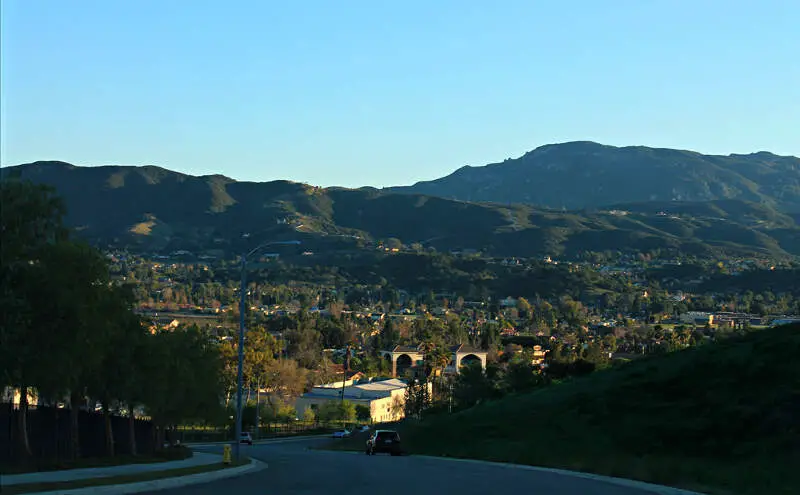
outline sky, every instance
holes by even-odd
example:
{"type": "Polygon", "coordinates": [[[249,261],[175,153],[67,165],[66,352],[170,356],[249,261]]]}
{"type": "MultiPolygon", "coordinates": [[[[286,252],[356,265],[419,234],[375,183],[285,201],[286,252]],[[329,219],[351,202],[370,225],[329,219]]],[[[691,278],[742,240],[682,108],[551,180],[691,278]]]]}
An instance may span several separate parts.
{"type": "Polygon", "coordinates": [[[714,154],[765,152],[800,156],[800,5],[797,0],[406,0],[398,2],[374,0],[226,0],[2,0],[0,21],[0,164],[7,166],[39,160],[60,160],[79,165],[154,165],[196,175],[218,173],[240,180],[259,181],[287,179],[325,186],[402,185],[443,176],[466,164],[476,166],[513,158],[544,144],[586,139],[616,146],[639,145],[687,149],[714,154]]]}

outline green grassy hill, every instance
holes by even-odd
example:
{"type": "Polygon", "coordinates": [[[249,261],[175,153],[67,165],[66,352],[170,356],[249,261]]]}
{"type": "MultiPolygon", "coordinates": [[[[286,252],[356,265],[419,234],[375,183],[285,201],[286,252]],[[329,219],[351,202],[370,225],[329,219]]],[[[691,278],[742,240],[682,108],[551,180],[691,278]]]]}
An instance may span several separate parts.
{"type": "Polygon", "coordinates": [[[333,245],[350,250],[365,242],[397,238],[406,244],[417,243],[440,250],[476,249],[497,256],[551,256],[572,258],[586,251],[613,251],[681,253],[709,257],[738,255],[780,257],[800,256],[800,228],[794,218],[764,205],[736,200],[724,200],[698,203],[666,202],[625,205],[599,210],[559,212],[522,205],[466,202],[422,195],[385,193],[374,189],[321,188],[287,181],[260,183],[240,182],[218,175],[196,177],[155,167],[77,167],[61,162],[38,162],[0,170],[3,177],[16,174],[26,179],[53,185],[66,200],[69,223],[96,244],[131,247],[162,251],[184,249],[195,252],[211,249],[238,250],[237,242],[245,232],[261,239],[301,239],[310,250],[327,250],[333,245]]]}
{"type": "Polygon", "coordinates": [[[763,330],[715,344],[635,362],[525,394],[512,396],[451,415],[435,416],[403,430],[403,440],[412,453],[471,458],[581,470],[677,486],[714,493],[771,494],[800,493],[800,369],[796,358],[800,353],[800,324],[763,330]]]}

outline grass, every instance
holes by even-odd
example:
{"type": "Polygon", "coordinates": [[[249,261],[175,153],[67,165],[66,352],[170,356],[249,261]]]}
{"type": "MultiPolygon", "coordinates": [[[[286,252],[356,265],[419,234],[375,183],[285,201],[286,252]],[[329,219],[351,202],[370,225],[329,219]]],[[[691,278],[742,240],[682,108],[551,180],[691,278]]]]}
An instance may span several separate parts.
{"type": "MultiPolygon", "coordinates": [[[[433,416],[417,424],[409,422],[399,427],[404,446],[411,453],[486,460],[562,468],[665,484],[708,493],[756,495],[800,493],[800,427],[800,368],[796,360],[800,352],[800,324],[755,332],[712,345],[640,360],[526,394],[513,395],[457,413],[433,416]]],[[[356,438],[330,448],[356,450],[356,438]]]]}
{"type": "Polygon", "coordinates": [[[105,458],[84,458],[76,460],[44,461],[36,464],[18,465],[6,465],[0,466],[0,474],[20,474],[34,472],[42,472],[62,470],[113,466],[129,464],[144,464],[164,462],[168,459],[151,456],[136,456],[125,455],[105,458]]]}
{"type": "Polygon", "coordinates": [[[100,467],[107,467],[131,464],[147,464],[186,459],[192,457],[193,453],[191,449],[183,447],[175,447],[158,451],[153,455],[132,455],[126,454],[110,457],[67,459],[32,459],[29,463],[0,465],[0,474],[17,474],[100,467]]]}
{"type": "Polygon", "coordinates": [[[176,469],[116,476],[70,481],[43,483],[31,483],[5,486],[1,487],[3,495],[8,495],[28,493],[43,491],[62,490],[142,482],[190,475],[208,472],[212,472],[248,464],[251,460],[244,456],[239,462],[233,461],[230,465],[215,464],[182,468],[176,469]]]}

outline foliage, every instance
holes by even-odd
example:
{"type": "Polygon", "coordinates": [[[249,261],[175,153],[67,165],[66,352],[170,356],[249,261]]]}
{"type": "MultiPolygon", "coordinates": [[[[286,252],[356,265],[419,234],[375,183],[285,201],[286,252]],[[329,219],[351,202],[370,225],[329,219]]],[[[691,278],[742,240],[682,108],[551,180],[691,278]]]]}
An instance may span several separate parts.
{"type": "Polygon", "coordinates": [[[320,405],[317,411],[317,419],[322,422],[331,422],[335,421],[354,422],[356,419],[356,407],[352,402],[345,400],[341,401],[337,400],[330,400],[320,405]]]}
{"type": "Polygon", "coordinates": [[[561,467],[680,485],[688,488],[708,489],[708,485],[743,493],[796,493],[800,480],[795,469],[800,431],[796,427],[797,392],[795,385],[800,382],[800,369],[794,360],[800,349],[800,324],[752,332],[708,345],[638,360],[524,394],[516,394],[450,415],[437,415],[403,433],[403,438],[414,452],[561,467]],[[548,449],[530,449],[534,445],[547,445],[548,449]],[[465,439],[463,431],[474,432],[465,439]]]}
{"type": "MultiPolygon", "coordinates": [[[[125,404],[128,410],[143,403],[158,425],[164,427],[189,419],[202,419],[220,406],[220,363],[216,346],[197,330],[188,329],[150,334],[132,310],[134,300],[129,290],[111,281],[107,262],[103,255],[83,242],[70,241],[61,223],[63,211],[60,202],[50,189],[11,179],[0,182],[2,201],[2,293],[0,297],[0,336],[2,340],[0,347],[0,386],[10,385],[26,391],[33,387],[45,401],[58,403],[69,397],[73,456],[79,457],[78,408],[84,403],[100,403],[106,414],[106,434],[109,454],[113,455],[113,438],[108,413],[112,407],[125,404]]],[[[27,441],[26,403],[21,406],[19,458],[23,460],[31,454],[27,441]]]]}
{"type": "Polygon", "coordinates": [[[357,404],[355,405],[356,419],[362,422],[367,422],[371,420],[371,414],[370,407],[366,405],[357,404]]]}
{"type": "Polygon", "coordinates": [[[429,383],[425,380],[419,380],[415,378],[411,378],[408,382],[405,392],[404,411],[405,416],[411,418],[421,418],[423,411],[429,407],[431,403],[431,399],[429,389],[429,383]]]}

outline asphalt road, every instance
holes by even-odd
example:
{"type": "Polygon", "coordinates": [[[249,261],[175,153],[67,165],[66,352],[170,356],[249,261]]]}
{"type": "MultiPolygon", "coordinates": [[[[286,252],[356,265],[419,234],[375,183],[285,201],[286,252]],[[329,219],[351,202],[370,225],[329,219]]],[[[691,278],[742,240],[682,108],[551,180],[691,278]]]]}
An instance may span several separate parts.
{"type": "MultiPolygon", "coordinates": [[[[392,457],[388,455],[369,456],[359,453],[312,450],[308,448],[330,439],[280,441],[252,446],[243,446],[243,452],[268,464],[268,468],[254,473],[204,484],[193,485],[178,489],[153,492],[160,495],[219,494],[242,495],[252,494],[287,495],[357,495],[361,494],[402,495],[489,495],[495,493],[534,493],[538,495],[641,495],[659,493],[647,489],[628,487],[603,481],[580,478],[556,473],[531,471],[506,467],[413,456],[392,457]]],[[[221,451],[220,447],[201,449],[210,452],[221,451]]]]}

